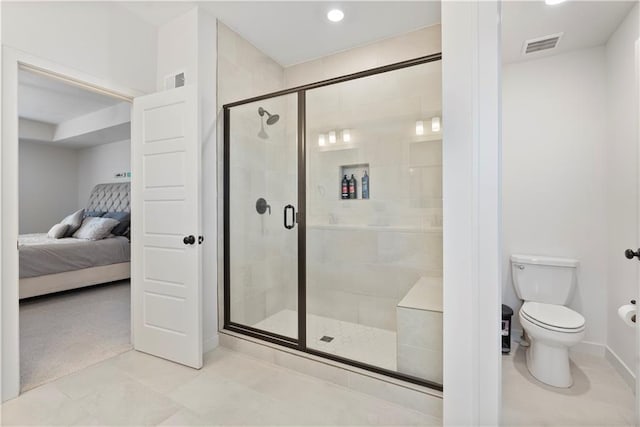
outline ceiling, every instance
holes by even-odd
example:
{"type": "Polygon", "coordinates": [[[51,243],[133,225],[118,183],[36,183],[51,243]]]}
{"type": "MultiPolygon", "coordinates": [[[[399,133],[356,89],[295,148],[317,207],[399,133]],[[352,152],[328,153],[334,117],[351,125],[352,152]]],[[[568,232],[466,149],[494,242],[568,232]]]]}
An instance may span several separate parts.
{"type": "MultiPolygon", "coordinates": [[[[285,67],[404,33],[440,22],[440,1],[325,1],[225,1],[171,2],[128,2],[118,3],[149,23],[159,26],[199,5],[244,37],[262,51],[285,67]],[[345,19],[339,23],[332,23],[326,19],[326,12],[336,6],[345,12],[345,19]]],[[[555,6],[547,6],[543,0],[529,1],[503,1],[502,37],[503,43],[503,63],[516,62],[578,49],[603,45],[637,1],[617,1],[613,0],[587,1],[570,0],[555,6]],[[520,53],[526,40],[559,32],[565,32],[557,48],[525,56],[520,53]]]]}
{"type": "Polygon", "coordinates": [[[124,101],[118,99],[92,92],[56,79],[50,78],[20,69],[19,76],[18,109],[20,117],[51,124],[59,124],[68,120],[118,104],[124,101]]]}
{"type": "Polygon", "coordinates": [[[259,49],[282,65],[287,66],[307,61],[435,24],[440,23],[440,1],[330,1],[326,2],[304,1],[248,1],[205,2],[125,2],[120,4],[148,22],[158,26],[198,5],[240,34],[259,49]],[[337,6],[345,12],[344,20],[335,24],[326,19],[326,13],[337,6]]]}
{"type": "Polygon", "coordinates": [[[32,120],[31,126],[48,127],[51,131],[38,134],[38,138],[25,136],[34,134],[22,128],[30,124],[21,120],[20,139],[43,144],[76,148],[94,146],[112,142],[125,140],[130,138],[130,126],[127,105],[120,123],[114,123],[116,119],[113,107],[119,104],[128,104],[119,99],[96,93],[62,81],[20,69],[18,80],[18,114],[20,118],[32,120]],[[67,131],[64,136],[53,136],[62,125],[69,129],[69,122],[95,112],[105,119],[90,118],[82,123],[72,125],[72,131],[67,131]]]}
{"type": "Polygon", "coordinates": [[[569,1],[553,6],[547,6],[544,1],[504,1],[502,9],[503,14],[502,19],[503,62],[507,63],[527,60],[540,57],[553,55],[575,49],[599,46],[604,44],[637,2],[638,1],[569,1]],[[521,52],[526,40],[560,32],[565,32],[557,48],[524,56],[521,52]]]}

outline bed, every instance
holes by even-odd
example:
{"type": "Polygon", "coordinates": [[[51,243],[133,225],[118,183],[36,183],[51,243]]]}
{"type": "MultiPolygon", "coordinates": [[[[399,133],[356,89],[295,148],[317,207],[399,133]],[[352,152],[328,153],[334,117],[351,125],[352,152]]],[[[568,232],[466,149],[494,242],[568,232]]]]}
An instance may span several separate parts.
{"type": "MultiPolygon", "coordinates": [[[[19,297],[21,299],[130,278],[130,242],[126,236],[116,236],[94,241],[73,238],[51,239],[45,234],[20,234],[18,242],[20,266],[19,297]]],[[[85,211],[118,212],[130,212],[130,183],[111,183],[94,186],[85,211]]]]}

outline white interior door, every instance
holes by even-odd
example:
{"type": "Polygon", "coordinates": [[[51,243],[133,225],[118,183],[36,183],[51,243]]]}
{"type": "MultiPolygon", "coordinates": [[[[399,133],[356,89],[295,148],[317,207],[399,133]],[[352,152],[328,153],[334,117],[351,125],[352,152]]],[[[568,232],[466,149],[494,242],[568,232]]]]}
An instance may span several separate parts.
{"type": "Polygon", "coordinates": [[[201,276],[199,234],[200,220],[199,182],[200,178],[200,143],[198,133],[197,98],[195,88],[190,85],[175,89],[135,98],[133,104],[132,127],[132,246],[133,343],[134,349],[196,368],[202,367],[201,276]]]}

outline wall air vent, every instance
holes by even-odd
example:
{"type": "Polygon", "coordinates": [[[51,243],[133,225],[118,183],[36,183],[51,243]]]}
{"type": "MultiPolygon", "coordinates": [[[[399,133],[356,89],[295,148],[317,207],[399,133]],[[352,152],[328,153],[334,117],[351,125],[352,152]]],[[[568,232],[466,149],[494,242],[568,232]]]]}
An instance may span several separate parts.
{"type": "Polygon", "coordinates": [[[546,50],[553,49],[557,47],[560,40],[564,33],[557,33],[525,41],[522,53],[526,55],[546,50]]]}

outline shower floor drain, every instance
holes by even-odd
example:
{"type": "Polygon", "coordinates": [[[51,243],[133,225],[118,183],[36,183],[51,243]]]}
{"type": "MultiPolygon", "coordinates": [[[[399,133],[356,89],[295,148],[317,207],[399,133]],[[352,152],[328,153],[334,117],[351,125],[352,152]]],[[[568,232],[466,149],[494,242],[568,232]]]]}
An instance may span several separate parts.
{"type": "Polygon", "coordinates": [[[319,339],[321,340],[319,341],[330,342],[334,339],[334,337],[326,336],[326,335],[319,339]]]}

